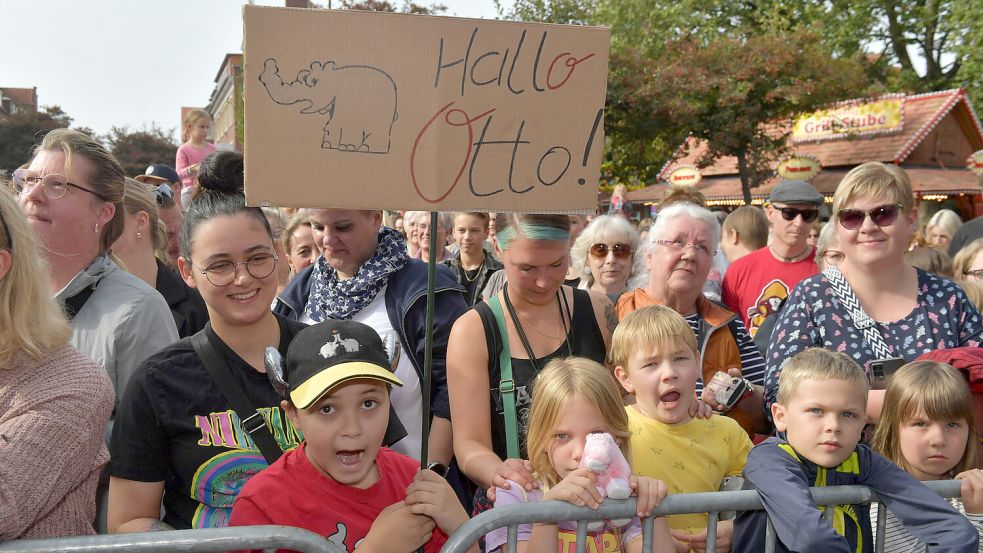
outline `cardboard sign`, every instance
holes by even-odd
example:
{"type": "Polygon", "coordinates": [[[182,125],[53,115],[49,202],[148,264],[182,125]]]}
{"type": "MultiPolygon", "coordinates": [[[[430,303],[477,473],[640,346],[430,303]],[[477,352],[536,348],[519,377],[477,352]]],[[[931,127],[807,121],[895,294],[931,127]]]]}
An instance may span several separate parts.
{"type": "Polygon", "coordinates": [[[679,165],[670,172],[666,178],[671,185],[688,186],[694,186],[702,180],[702,175],[697,167],[693,165],[679,165]]]}
{"type": "Polygon", "coordinates": [[[862,102],[852,101],[839,104],[831,108],[799,116],[793,125],[792,138],[793,142],[816,141],[842,138],[852,135],[864,135],[883,134],[902,130],[904,121],[903,115],[904,101],[903,95],[893,95],[870,102],[862,102]]]}
{"type": "Polygon", "coordinates": [[[603,126],[609,43],[608,28],[491,21],[356,11],[275,8],[245,5],[245,145],[246,197],[251,206],[267,202],[276,206],[419,210],[573,211],[596,208],[604,137],[603,126]]]}
{"type": "Polygon", "coordinates": [[[808,181],[820,173],[821,167],[819,160],[811,156],[803,156],[799,155],[784,159],[779,163],[776,169],[777,174],[785,179],[808,181]]]}

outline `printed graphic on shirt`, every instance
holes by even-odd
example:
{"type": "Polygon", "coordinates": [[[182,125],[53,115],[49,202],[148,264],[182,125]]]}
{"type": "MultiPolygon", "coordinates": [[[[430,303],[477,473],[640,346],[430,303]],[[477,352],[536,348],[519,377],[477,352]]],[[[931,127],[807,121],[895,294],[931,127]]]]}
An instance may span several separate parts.
{"type": "MultiPolygon", "coordinates": [[[[197,443],[198,447],[222,447],[223,451],[206,459],[195,472],[190,484],[190,496],[200,504],[193,515],[192,528],[226,527],[228,523],[233,502],[249,479],[269,466],[250,435],[242,427],[240,419],[234,410],[195,416],[196,425],[201,432],[201,438],[197,443]]],[[[298,447],[303,438],[279,407],[266,407],[258,409],[281,449],[285,451],[298,447]]]]}
{"type": "Polygon", "coordinates": [[[781,307],[782,303],[789,295],[789,290],[783,282],[775,278],[764,287],[752,306],[747,309],[747,314],[749,323],[747,331],[753,337],[767,316],[777,311],[781,307]]]}
{"type": "MultiPolygon", "coordinates": [[[[527,434],[528,422],[532,400],[531,391],[528,386],[516,386],[515,391],[515,400],[518,431],[520,443],[524,441],[527,434]]],[[[491,392],[495,406],[495,412],[500,415],[504,414],[504,405],[501,393],[498,388],[492,388],[491,392]]]]}
{"type": "MultiPolygon", "coordinates": [[[[622,551],[620,531],[618,533],[606,531],[594,534],[589,532],[586,538],[586,553],[618,553],[622,551]]],[[[558,553],[576,553],[576,548],[577,536],[576,531],[558,529],[558,553]]]]}
{"type": "Polygon", "coordinates": [[[348,538],[348,530],[346,525],[339,521],[336,525],[336,532],[325,537],[344,551],[353,552],[359,547],[364,539],[364,537],[360,538],[350,547],[345,543],[348,538]]]}

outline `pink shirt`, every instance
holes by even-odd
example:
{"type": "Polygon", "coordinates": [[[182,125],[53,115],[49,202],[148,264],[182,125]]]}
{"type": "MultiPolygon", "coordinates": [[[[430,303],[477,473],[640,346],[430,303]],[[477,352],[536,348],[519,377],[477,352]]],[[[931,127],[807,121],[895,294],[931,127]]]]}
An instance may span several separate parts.
{"type": "Polygon", "coordinates": [[[206,143],[204,147],[200,149],[192,146],[190,142],[185,142],[177,149],[175,167],[183,186],[187,187],[193,185],[194,178],[188,174],[187,167],[201,163],[205,157],[217,150],[215,145],[211,143],[206,143]]]}

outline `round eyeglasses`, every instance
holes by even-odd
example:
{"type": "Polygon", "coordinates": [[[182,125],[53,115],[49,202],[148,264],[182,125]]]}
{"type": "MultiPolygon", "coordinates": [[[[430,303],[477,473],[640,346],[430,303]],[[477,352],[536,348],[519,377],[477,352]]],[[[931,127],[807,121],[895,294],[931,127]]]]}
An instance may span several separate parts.
{"type": "Polygon", "coordinates": [[[59,199],[65,196],[68,191],[69,187],[84,191],[95,196],[103,201],[110,201],[102,195],[92,190],[67,181],[66,176],[55,174],[49,174],[42,177],[29,174],[26,169],[16,169],[13,174],[13,178],[14,190],[19,194],[25,194],[29,193],[40,183],[45,196],[51,199],[59,199]]]}
{"type": "Polygon", "coordinates": [[[222,287],[232,284],[238,277],[239,266],[244,266],[247,273],[255,279],[263,279],[271,275],[275,269],[278,258],[274,253],[263,253],[252,256],[244,262],[236,263],[229,261],[219,261],[212,264],[200,271],[213,286],[222,287]]]}

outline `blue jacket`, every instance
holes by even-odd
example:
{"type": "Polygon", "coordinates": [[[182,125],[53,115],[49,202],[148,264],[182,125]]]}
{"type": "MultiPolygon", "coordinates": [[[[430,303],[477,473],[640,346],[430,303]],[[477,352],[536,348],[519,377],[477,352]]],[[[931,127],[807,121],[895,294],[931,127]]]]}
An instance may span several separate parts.
{"type": "MultiPolygon", "coordinates": [[[[426,300],[428,269],[427,264],[417,259],[410,259],[405,267],[390,278],[385,291],[386,309],[392,326],[398,334],[404,351],[414,352],[410,357],[422,384],[424,380],[423,370],[424,366],[426,322],[426,300]]],[[[438,264],[435,279],[435,296],[432,373],[431,378],[431,415],[449,420],[450,414],[446,372],[446,354],[449,335],[454,322],[468,309],[463,296],[463,288],[457,283],[456,278],[448,267],[438,264]]],[[[278,297],[273,308],[274,312],[293,320],[299,320],[305,310],[311,289],[311,276],[315,265],[311,265],[298,273],[278,297]]]]}
{"type": "Polygon", "coordinates": [[[786,441],[773,436],[752,449],[744,469],[745,489],[757,489],[765,510],[739,512],[734,524],[732,553],[758,553],[765,548],[766,514],[773,522],[777,538],[776,553],[866,553],[874,551],[868,505],[836,505],[832,523],[824,518],[822,511],[813,503],[809,488],[813,486],[865,485],[870,487],[910,533],[926,544],[928,553],[978,553],[978,535],[971,523],[939,496],[892,463],[862,444],[840,465],[834,468],[821,467],[798,454],[786,441]]]}

